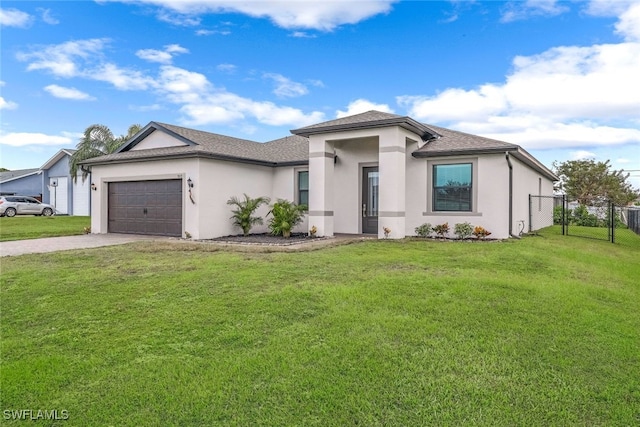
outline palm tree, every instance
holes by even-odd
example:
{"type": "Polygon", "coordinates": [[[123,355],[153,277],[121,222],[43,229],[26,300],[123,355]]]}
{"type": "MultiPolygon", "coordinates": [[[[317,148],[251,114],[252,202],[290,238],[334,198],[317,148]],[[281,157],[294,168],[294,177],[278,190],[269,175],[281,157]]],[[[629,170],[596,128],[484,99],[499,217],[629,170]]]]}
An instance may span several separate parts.
{"type": "Polygon", "coordinates": [[[85,160],[95,157],[115,152],[123,144],[141,130],[142,126],[138,124],[131,125],[128,130],[127,134],[116,137],[106,125],[94,124],[85,129],[83,136],[77,145],[76,150],[71,157],[70,162],[70,174],[76,182],[79,169],[82,171],[82,180],[84,181],[87,177],[89,172],[79,167],[80,163],[85,160]]]}
{"type": "Polygon", "coordinates": [[[230,198],[227,202],[228,205],[234,206],[237,208],[232,210],[233,216],[230,218],[234,220],[234,225],[240,227],[242,230],[244,235],[247,236],[254,224],[263,224],[263,219],[257,216],[253,216],[254,212],[263,204],[268,204],[271,200],[267,197],[262,197],[252,198],[245,193],[244,196],[244,201],[234,196],[230,198]]]}

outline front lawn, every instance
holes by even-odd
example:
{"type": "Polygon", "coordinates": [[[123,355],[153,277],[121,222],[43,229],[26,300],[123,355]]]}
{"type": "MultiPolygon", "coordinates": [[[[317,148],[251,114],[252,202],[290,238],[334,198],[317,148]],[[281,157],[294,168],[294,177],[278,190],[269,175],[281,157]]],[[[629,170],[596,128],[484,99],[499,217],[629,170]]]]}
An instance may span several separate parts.
{"type": "Polygon", "coordinates": [[[0,241],[19,240],[61,236],[77,235],[84,234],[84,227],[90,227],[90,217],[86,216],[53,216],[49,217],[39,216],[17,216],[12,218],[4,217],[0,217],[0,241]]]}
{"type": "Polygon", "coordinates": [[[548,229],[540,236],[505,242],[371,241],[309,252],[289,253],[245,253],[221,251],[212,246],[183,243],[150,242],[114,247],[6,258],[2,260],[1,297],[2,410],[66,410],[69,419],[56,425],[176,425],[183,426],[238,425],[397,426],[440,425],[536,426],[557,425],[638,425],[640,414],[640,237],[634,245],[615,245],[602,241],[564,237],[548,229]]]}

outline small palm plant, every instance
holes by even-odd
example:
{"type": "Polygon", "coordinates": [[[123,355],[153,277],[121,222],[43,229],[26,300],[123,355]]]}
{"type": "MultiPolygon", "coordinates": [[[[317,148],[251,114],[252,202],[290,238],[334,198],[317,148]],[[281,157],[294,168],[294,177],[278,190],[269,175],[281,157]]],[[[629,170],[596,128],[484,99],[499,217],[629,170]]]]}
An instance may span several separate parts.
{"type": "Polygon", "coordinates": [[[262,217],[257,216],[253,216],[254,212],[262,205],[270,203],[270,199],[266,197],[262,197],[252,198],[245,193],[243,201],[234,196],[230,198],[227,202],[228,205],[235,206],[235,209],[232,210],[233,216],[230,218],[234,220],[234,225],[240,227],[242,230],[244,235],[247,236],[254,225],[263,223],[262,217]]]}
{"type": "Polygon", "coordinates": [[[289,238],[294,227],[302,222],[304,213],[307,211],[307,206],[303,204],[301,205],[297,205],[287,200],[280,199],[273,205],[271,210],[267,215],[271,215],[272,217],[269,222],[269,227],[273,235],[281,235],[286,238],[289,238]]]}

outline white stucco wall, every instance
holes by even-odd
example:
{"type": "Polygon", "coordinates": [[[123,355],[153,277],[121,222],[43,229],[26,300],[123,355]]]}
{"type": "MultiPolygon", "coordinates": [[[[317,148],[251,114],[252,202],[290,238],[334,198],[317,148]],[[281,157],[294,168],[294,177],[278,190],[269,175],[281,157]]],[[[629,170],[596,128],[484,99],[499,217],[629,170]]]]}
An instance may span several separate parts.
{"type": "Polygon", "coordinates": [[[538,172],[532,169],[519,160],[511,156],[511,160],[513,167],[513,195],[514,199],[513,210],[513,232],[516,234],[522,229],[525,233],[529,231],[531,226],[532,231],[553,225],[553,198],[533,199],[533,205],[534,213],[530,219],[529,208],[529,195],[553,196],[553,182],[538,172]]]}
{"type": "MultiPolygon", "coordinates": [[[[182,159],[93,166],[92,171],[92,181],[97,185],[97,191],[92,191],[92,233],[107,233],[108,182],[174,179],[183,179],[183,237],[187,231],[194,239],[205,239],[242,233],[240,229],[234,226],[231,218],[231,207],[225,203],[232,195],[242,199],[244,192],[251,197],[267,196],[273,201],[279,198],[294,201],[296,172],[307,168],[287,167],[272,168],[265,166],[208,159],[182,159]],[[190,201],[186,181],[190,178],[193,183],[192,195],[195,203],[190,201]]],[[[256,233],[267,232],[269,206],[264,205],[256,213],[264,218],[264,225],[256,225],[251,231],[256,233]]],[[[306,221],[293,230],[297,232],[307,230],[308,224],[306,221]]]]}
{"type": "Polygon", "coordinates": [[[340,233],[357,234],[362,232],[362,167],[378,166],[378,138],[371,138],[343,140],[334,143],[338,160],[334,164],[333,188],[334,226],[334,233],[340,233]]]}
{"type": "Polygon", "coordinates": [[[200,199],[198,194],[200,181],[199,170],[199,161],[195,159],[182,159],[178,160],[169,160],[149,161],[108,165],[97,165],[92,167],[92,181],[97,187],[97,191],[91,191],[91,204],[92,208],[91,221],[91,227],[92,233],[108,233],[108,182],[125,181],[183,179],[183,237],[185,229],[195,238],[201,238],[202,233],[198,231],[199,215],[198,205],[192,205],[188,198],[188,193],[186,187],[186,179],[191,178],[197,185],[194,189],[194,197],[197,203],[200,199]]]}
{"type": "Polygon", "coordinates": [[[80,175],[76,180],[72,185],[72,195],[73,203],[72,214],[76,216],[86,216],[90,215],[90,206],[89,202],[90,194],[90,186],[91,178],[90,176],[84,181],[80,175]]]}
{"type": "MultiPolygon", "coordinates": [[[[272,186],[270,196],[272,203],[279,199],[285,199],[298,204],[297,196],[298,186],[297,188],[298,172],[303,171],[308,171],[308,166],[286,166],[273,168],[272,179],[272,186]]],[[[308,219],[308,214],[305,214],[302,222],[291,231],[296,232],[307,232],[309,228],[308,219]]],[[[269,217],[265,217],[265,226],[269,218],[269,217]]]]}
{"type": "Polygon", "coordinates": [[[450,237],[454,237],[454,224],[467,222],[474,226],[481,226],[492,233],[491,238],[508,238],[508,166],[503,154],[494,155],[466,156],[459,156],[423,159],[413,159],[409,167],[412,175],[407,177],[412,180],[412,184],[407,186],[407,191],[413,193],[414,200],[410,211],[408,208],[407,235],[415,235],[415,227],[424,223],[429,223],[433,226],[448,222],[450,229],[450,237]],[[472,212],[434,212],[431,206],[432,190],[432,170],[430,166],[434,164],[451,164],[454,163],[473,163],[473,192],[474,190],[472,212]],[[416,203],[418,198],[423,207],[418,215],[416,203]],[[420,192],[416,193],[420,186],[420,192]]]}
{"type": "MultiPolygon", "coordinates": [[[[209,238],[243,233],[241,229],[234,227],[231,218],[231,207],[225,203],[232,196],[242,199],[244,193],[253,198],[261,196],[271,197],[272,189],[273,168],[264,166],[215,160],[201,159],[199,163],[199,178],[194,185],[198,187],[196,203],[199,216],[197,229],[199,238],[209,238]]],[[[257,225],[252,229],[252,233],[267,232],[267,227],[266,215],[269,210],[269,206],[261,206],[256,213],[265,220],[263,225],[257,225]]],[[[196,232],[188,230],[195,238],[196,232]]]]}

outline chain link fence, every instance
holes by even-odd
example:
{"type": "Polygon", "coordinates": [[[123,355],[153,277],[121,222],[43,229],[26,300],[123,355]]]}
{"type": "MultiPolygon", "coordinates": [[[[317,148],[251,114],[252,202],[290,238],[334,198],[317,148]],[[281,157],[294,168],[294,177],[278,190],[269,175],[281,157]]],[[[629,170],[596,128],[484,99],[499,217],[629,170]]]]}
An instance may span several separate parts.
{"type": "Polygon", "coordinates": [[[529,195],[529,233],[553,225],[559,226],[563,235],[609,241],[613,243],[630,242],[634,239],[640,239],[640,208],[616,206],[608,200],[597,198],[586,204],[580,204],[576,202],[569,202],[565,196],[545,196],[529,195]]]}

